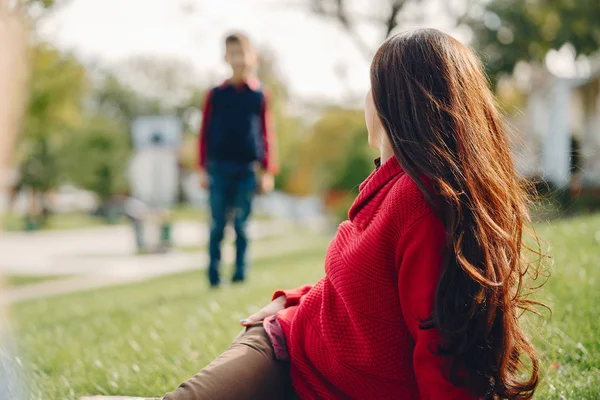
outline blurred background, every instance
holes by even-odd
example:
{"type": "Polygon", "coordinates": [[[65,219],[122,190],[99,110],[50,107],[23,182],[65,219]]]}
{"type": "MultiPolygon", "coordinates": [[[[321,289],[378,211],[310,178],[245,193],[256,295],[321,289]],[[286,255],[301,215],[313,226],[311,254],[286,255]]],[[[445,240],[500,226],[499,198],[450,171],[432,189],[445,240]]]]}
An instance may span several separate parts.
{"type": "Polygon", "coordinates": [[[416,27],[436,27],[473,46],[483,60],[506,120],[519,173],[535,183],[540,197],[532,209],[538,231],[553,249],[552,277],[539,296],[555,310],[552,319],[531,319],[532,331],[545,363],[539,399],[600,399],[600,297],[598,288],[600,251],[600,4],[597,0],[139,0],[1,0],[1,43],[24,43],[20,53],[3,46],[2,62],[28,75],[23,101],[7,92],[1,94],[1,104],[24,105],[9,165],[3,170],[4,187],[0,199],[4,232],[0,239],[1,268],[8,283],[5,292],[19,349],[13,361],[21,369],[28,399],[76,399],[89,394],[159,396],[193,374],[224,349],[238,331],[237,321],[266,303],[273,289],[315,281],[321,276],[324,251],[337,223],[343,220],[362,180],[372,171],[375,155],[367,146],[362,102],[369,88],[369,64],[376,49],[388,35],[416,27]],[[224,38],[230,31],[246,32],[261,57],[257,74],[271,92],[280,167],[274,192],[258,198],[252,226],[254,270],[248,285],[208,293],[204,275],[208,237],[206,193],[200,188],[196,170],[202,105],[207,91],[228,77],[230,69],[224,61],[224,38]],[[172,208],[159,215],[140,211],[144,206],[132,202],[135,193],[149,188],[176,193],[172,208]],[[157,182],[157,174],[131,166],[141,158],[172,173],[157,182]],[[161,155],[147,153],[147,140],[161,126],[161,155]]]}

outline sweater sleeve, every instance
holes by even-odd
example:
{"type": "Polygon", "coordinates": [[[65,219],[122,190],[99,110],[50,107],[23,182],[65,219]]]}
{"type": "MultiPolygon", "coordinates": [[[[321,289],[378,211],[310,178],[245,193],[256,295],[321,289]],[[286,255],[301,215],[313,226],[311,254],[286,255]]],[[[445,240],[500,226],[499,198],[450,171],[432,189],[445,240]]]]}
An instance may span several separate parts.
{"type": "Polygon", "coordinates": [[[313,285],[305,285],[296,289],[288,290],[279,290],[275,292],[272,298],[274,300],[284,295],[286,299],[285,308],[293,307],[300,303],[300,299],[310,291],[313,285]]]}
{"type": "Polygon", "coordinates": [[[206,96],[203,108],[201,125],[199,135],[199,155],[198,159],[200,168],[204,169],[207,165],[207,148],[209,125],[212,114],[213,104],[212,105],[213,99],[214,89],[208,92],[206,96]]]}
{"type": "Polygon", "coordinates": [[[401,256],[398,279],[401,309],[411,335],[415,343],[413,354],[413,366],[422,400],[454,400],[477,399],[466,390],[455,386],[445,378],[442,369],[443,358],[434,353],[441,341],[441,335],[437,329],[421,329],[421,323],[432,315],[437,285],[441,272],[444,254],[445,230],[439,218],[435,214],[431,213],[416,221],[402,236],[400,247],[401,256]]]}
{"type": "Polygon", "coordinates": [[[263,100],[261,110],[262,132],[264,148],[264,157],[261,163],[264,170],[274,174],[278,172],[278,168],[275,155],[276,153],[276,140],[274,128],[273,117],[271,113],[270,96],[270,91],[264,91],[263,100]]]}

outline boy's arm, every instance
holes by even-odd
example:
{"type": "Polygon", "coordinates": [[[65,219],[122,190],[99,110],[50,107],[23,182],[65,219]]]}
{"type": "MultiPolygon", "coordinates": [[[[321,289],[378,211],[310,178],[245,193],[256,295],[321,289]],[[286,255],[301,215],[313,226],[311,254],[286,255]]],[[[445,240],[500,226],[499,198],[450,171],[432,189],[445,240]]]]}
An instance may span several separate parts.
{"type": "Polygon", "coordinates": [[[261,109],[262,131],[264,147],[264,158],[262,161],[263,170],[269,173],[274,174],[278,172],[278,168],[275,160],[276,148],[276,140],[273,125],[272,115],[270,111],[270,93],[266,90],[263,97],[262,111],[261,109]]]}
{"type": "Polygon", "coordinates": [[[208,130],[213,108],[212,101],[213,100],[214,88],[208,92],[205,100],[202,115],[202,121],[200,130],[199,135],[199,166],[202,171],[206,168],[207,158],[207,152],[208,130]]]}

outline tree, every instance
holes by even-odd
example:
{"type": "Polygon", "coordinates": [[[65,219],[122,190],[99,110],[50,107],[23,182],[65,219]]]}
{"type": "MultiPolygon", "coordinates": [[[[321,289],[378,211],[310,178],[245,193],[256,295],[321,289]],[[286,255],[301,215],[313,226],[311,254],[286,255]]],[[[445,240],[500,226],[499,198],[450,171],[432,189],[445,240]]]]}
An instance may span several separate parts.
{"type": "Polygon", "coordinates": [[[31,66],[29,90],[22,133],[19,137],[17,151],[19,162],[20,180],[18,188],[30,188],[32,195],[30,214],[39,214],[35,204],[43,203],[44,194],[55,188],[65,178],[66,172],[59,161],[61,152],[69,134],[76,130],[82,120],[81,111],[81,103],[86,91],[86,71],[75,57],[67,53],[62,53],[47,43],[41,42],[34,45],[31,50],[31,66]]]}
{"type": "MultiPolygon", "coordinates": [[[[205,89],[198,84],[192,66],[176,59],[157,59],[146,57],[132,57],[115,65],[112,70],[97,71],[88,112],[89,115],[111,120],[113,129],[118,129],[121,136],[128,139],[133,120],[138,116],[149,115],[175,115],[183,121],[184,135],[179,157],[181,171],[194,170],[197,163],[197,137],[199,110],[206,93],[205,89]],[[118,71],[118,75],[114,71],[118,71]]],[[[96,163],[96,168],[103,168],[105,178],[102,185],[86,183],[94,191],[94,187],[121,191],[126,182],[123,170],[118,170],[126,164],[118,162],[109,165],[96,163]],[[124,179],[117,179],[115,172],[120,173],[119,177],[124,179]]],[[[104,128],[103,140],[110,140],[113,145],[124,144],[120,141],[115,141],[118,135],[108,135],[108,126],[104,128]]],[[[118,153],[119,159],[131,153],[128,146],[127,151],[118,153]]],[[[98,193],[102,199],[107,199],[103,193],[98,193]]]]}
{"type": "Polygon", "coordinates": [[[26,0],[20,2],[26,7],[31,7],[35,6],[40,7],[46,9],[53,7],[57,2],[56,0],[26,0]]]}
{"type": "Polygon", "coordinates": [[[134,118],[139,115],[161,114],[165,108],[159,99],[151,98],[137,91],[117,77],[115,73],[109,70],[96,71],[92,90],[88,99],[88,106],[85,113],[85,122],[79,131],[71,137],[70,144],[64,150],[64,157],[71,182],[95,193],[100,200],[102,209],[104,209],[113,195],[127,191],[128,183],[126,172],[131,153],[130,136],[130,129],[134,118]]]}
{"type": "Polygon", "coordinates": [[[320,192],[334,190],[349,192],[356,188],[372,169],[372,161],[376,156],[375,152],[370,152],[368,146],[368,140],[364,122],[364,115],[362,110],[345,109],[337,107],[330,107],[323,112],[323,116],[313,125],[310,136],[301,151],[300,160],[295,170],[295,176],[302,177],[311,176],[312,189],[320,192]]]}
{"type": "Polygon", "coordinates": [[[364,126],[351,133],[352,138],[348,142],[347,150],[346,156],[336,175],[333,178],[330,184],[332,189],[344,191],[357,192],[359,184],[364,180],[373,169],[373,164],[374,152],[370,151],[367,145],[366,139],[368,135],[367,129],[364,126]]]}
{"type": "Polygon", "coordinates": [[[578,55],[588,55],[598,51],[600,47],[600,3],[596,0],[569,1],[557,0],[492,0],[486,5],[483,13],[475,18],[471,17],[467,22],[473,31],[473,43],[482,55],[489,73],[495,80],[502,74],[511,74],[518,61],[543,61],[549,50],[558,49],[568,43],[572,45],[578,55]]]}
{"type": "Polygon", "coordinates": [[[422,0],[378,0],[370,2],[367,13],[365,10],[364,3],[360,3],[350,0],[311,0],[312,11],[317,15],[336,20],[353,41],[366,59],[370,61],[373,55],[376,46],[365,41],[364,36],[359,33],[360,26],[365,24],[375,26],[382,34],[382,40],[388,37],[402,22],[407,23],[412,23],[419,22],[423,16],[416,12],[404,14],[402,12],[407,6],[421,4],[422,0]]]}
{"type": "Polygon", "coordinates": [[[112,68],[119,71],[119,75],[109,71],[102,71],[96,85],[93,97],[93,103],[97,113],[109,116],[119,121],[128,132],[134,117],[142,115],[174,115],[180,118],[184,124],[184,141],[181,153],[181,166],[186,169],[194,169],[197,157],[197,120],[200,114],[199,109],[207,91],[198,82],[192,66],[177,59],[158,59],[138,56],[126,59],[112,68]]]}
{"type": "Polygon", "coordinates": [[[310,0],[311,10],[317,15],[337,21],[357,47],[366,60],[370,62],[376,49],[380,42],[399,30],[431,23],[435,23],[439,28],[441,24],[447,24],[446,28],[456,28],[464,23],[469,12],[477,2],[476,0],[449,1],[445,0],[371,0],[366,8],[365,2],[357,0],[310,0]],[[435,21],[428,20],[427,10],[432,7],[439,8],[443,14],[443,18],[436,14],[435,21]],[[364,35],[363,29],[375,30],[379,36],[373,44],[364,39],[370,35],[364,35]]]}
{"type": "Polygon", "coordinates": [[[0,9],[5,10],[16,15],[20,15],[27,16],[30,22],[34,23],[47,16],[57,9],[61,6],[66,4],[71,0],[2,0],[0,3],[0,9]]]}
{"type": "Polygon", "coordinates": [[[33,46],[31,57],[32,63],[24,133],[21,137],[22,144],[26,147],[28,143],[47,139],[51,141],[59,141],[66,130],[75,126],[81,121],[81,103],[87,88],[87,78],[85,69],[74,56],[68,53],[62,53],[47,43],[42,42],[33,46]]]}
{"type": "Polygon", "coordinates": [[[191,64],[176,58],[159,58],[147,56],[137,56],[126,59],[114,66],[114,70],[119,70],[119,80],[122,84],[130,88],[135,88],[135,92],[139,98],[160,104],[163,112],[174,112],[188,101],[199,85],[195,70],[191,64]]]}
{"type": "Polygon", "coordinates": [[[129,84],[125,83],[113,72],[109,70],[105,70],[98,73],[91,92],[90,99],[90,106],[87,112],[91,115],[101,115],[112,120],[120,125],[127,133],[134,118],[139,115],[146,115],[159,114],[163,112],[163,108],[159,99],[153,99],[143,95],[133,89],[129,84]]]}
{"type": "Polygon", "coordinates": [[[317,15],[337,21],[347,34],[367,61],[370,61],[376,48],[377,44],[373,44],[366,41],[360,31],[361,26],[366,25],[373,26],[382,33],[382,40],[389,36],[397,27],[401,18],[419,19],[418,15],[402,15],[402,11],[407,5],[412,3],[416,4],[422,2],[419,0],[377,0],[370,3],[367,11],[365,11],[364,3],[360,4],[351,0],[311,0],[311,10],[317,15]]]}
{"type": "Polygon", "coordinates": [[[125,172],[129,161],[130,151],[128,132],[123,126],[102,115],[89,117],[78,133],[73,135],[69,145],[64,147],[63,159],[69,174],[69,180],[73,183],[97,194],[103,205],[115,194],[126,191],[128,184],[125,172]]]}

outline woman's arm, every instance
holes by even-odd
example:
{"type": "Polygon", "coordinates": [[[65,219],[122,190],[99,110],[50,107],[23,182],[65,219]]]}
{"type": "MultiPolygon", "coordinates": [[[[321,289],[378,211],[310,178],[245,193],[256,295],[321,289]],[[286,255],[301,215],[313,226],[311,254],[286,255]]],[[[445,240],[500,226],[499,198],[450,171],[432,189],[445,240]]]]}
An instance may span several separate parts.
{"type": "Polygon", "coordinates": [[[294,306],[299,304],[301,297],[308,293],[312,286],[306,285],[299,288],[285,291],[281,290],[274,293],[272,302],[256,313],[249,317],[241,321],[242,326],[252,326],[252,325],[278,313],[286,308],[294,306]]]}
{"type": "Polygon", "coordinates": [[[413,366],[422,400],[455,400],[476,399],[466,389],[457,387],[447,380],[442,371],[443,358],[434,353],[442,340],[441,335],[437,329],[421,329],[422,322],[431,317],[435,300],[436,290],[440,275],[444,258],[445,236],[445,230],[439,218],[432,213],[419,219],[403,234],[400,244],[400,253],[401,257],[398,278],[400,302],[404,318],[415,344],[413,352],[413,366]]]}
{"type": "Polygon", "coordinates": [[[312,289],[312,285],[305,285],[298,288],[290,290],[279,290],[275,292],[272,299],[274,300],[282,296],[286,298],[285,308],[287,308],[298,305],[301,298],[305,295],[312,289]]]}

